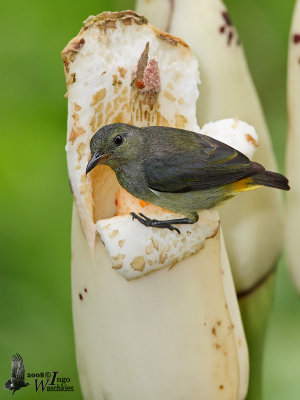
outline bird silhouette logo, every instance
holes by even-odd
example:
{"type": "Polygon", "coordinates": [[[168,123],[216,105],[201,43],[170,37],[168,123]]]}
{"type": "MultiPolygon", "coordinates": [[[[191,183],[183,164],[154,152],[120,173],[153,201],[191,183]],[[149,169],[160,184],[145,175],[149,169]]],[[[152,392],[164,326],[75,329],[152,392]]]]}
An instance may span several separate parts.
{"type": "Polygon", "coordinates": [[[25,369],[22,357],[19,353],[16,353],[11,356],[12,367],[11,368],[11,378],[5,383],[4,388],[7,390],[12,390],[12,395],[18,390],[29,385],[30,384],[25,382],[25,369]]]}

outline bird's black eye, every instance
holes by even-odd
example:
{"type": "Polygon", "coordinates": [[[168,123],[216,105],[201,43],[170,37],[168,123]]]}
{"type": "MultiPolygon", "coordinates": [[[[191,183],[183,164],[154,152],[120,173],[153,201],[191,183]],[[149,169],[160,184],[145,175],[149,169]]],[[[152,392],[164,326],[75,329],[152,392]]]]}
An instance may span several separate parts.
{"type": "Polygon", "coordinates": [[[116,145],[121,145],[123,143],[123,139],[121,135],[118,135],[114,137],[114,141],[116,145]]]}

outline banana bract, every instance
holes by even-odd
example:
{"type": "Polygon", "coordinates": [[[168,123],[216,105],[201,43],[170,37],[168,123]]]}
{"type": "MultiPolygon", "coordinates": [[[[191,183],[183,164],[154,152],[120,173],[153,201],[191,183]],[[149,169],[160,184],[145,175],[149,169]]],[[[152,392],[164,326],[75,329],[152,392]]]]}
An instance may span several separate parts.
{"type": "MultiPolygon", "coordinates": [[[[198,95],[198,62],[185,42],[148,24],[146,19],[131,11],[118,13],[105,13],[88,18],[79,34],[68,44],[63,53],[67,86],[68,110],[67,156],[70,181],[74,198],[72,230],[72,288],[75,337],[78,368],[83,394],[86,399],[145,400],[204,399],[245,399],[248,382],[248,354],[235,291],[220,227],[219,214],[214,210],[200,213],[198,223],[189,228],[182,229],[182,234],[144,227],[129,217],[130,211],[144,211],[149,216],[168,219],[172,214],[168,211],[136,199],[120,187],[112,170],[104,166],[97,167],[86,177],[85,170],[90,155],[89,142],[96,130],[104,125],[116,122],[131,123],[138,126],[159,125],[178,127],[200,132],[196,117],[196,102],[198,95]]],[[[257,137],[253,127],[238,120],[228,119],[203,126],[202,131],[237,147],[250,156],[254,153],[257,137]]]]}
{"type": "MultiPolygon", "coordinates": [[[[208,121],[231,117],[236,117],[253,125],[259,136],[259,146],[253,159],[264,165],[267,169],[276,170],[276,164],[268,131],[260,104],[249,72],[242,47],[235,29],[224,4],[219,0],[188,0],[184,1],[174,0],[137,0],[137,11],[148,17],[150,22],[167,31],[183,38],[197,57],[199,62],[201,79],[200,94],[197,104],[197,115],[198,123],[202,124],[208,121]]],[[[236,289],[239,293],[251,288],[274,268],[282,248],[283,238],[283,224],[281,195],[279,191],[270,190],[264,188],[243,194],[224,205],[221,210],[222,224],[236,289]]]]}
{"type": "MultiPolygon", "coordinates": [[[[208,121],[235,116],[253,125],[259,135],[259,145],[253,159],[264,165],[267,169],[276,170],[276,164],[268,131],[260,104],[248,68],[242,46],[225,5],[219,0],[188,0],[184,1],[174,0],[137,0],[137,10],[142,13],[160,28],[184,38],[199,61],[201,81],[200,94],[197,104],[197,119],[200,124],[208,121]]],[[[241,195],[226,203],[220,211],[223,229],[235,285],[239,298],[249,348],[251,371],[249,399],[261,400],[262,390],[261,363],[265,330],[274,288],[274,279],[268,279],[275,267],[283,245],[283,210],[280,192],[264,188],[241,195]],[[253,309],[259,310],[258,314],[252,313],[253,309]],[[247,300],[242,301],[244,294],[247,300]]],[[[290,229],[290,253],[296,265],[298,247],[295,242],[297,235],[293,235],[294,230],[290,229]]],[[[290,214],[296,229],[296,203],[291,194],[290,201],[295,204],[290,214]]],[[[291,147],[296,155],[296,145],[291,139],[291,147]]]]}
{"type": "Polygon", "coordinates": [[[290,180],[292,190],[287,195],[287,218],[286,241],[286,246],[287,262],[296,288],[300,294],[300,253],[298,231],[300,220],[300,181],[299,176],[300,162],[299,158],[300,150],[300,116],[299,112],[300,106],[300,18],[300,2],[296,1],[293,20],[291,28],[289,49],[288,62],[288,117],[289,115],[288,124],[287,151],[287,174],[290,180]]]}

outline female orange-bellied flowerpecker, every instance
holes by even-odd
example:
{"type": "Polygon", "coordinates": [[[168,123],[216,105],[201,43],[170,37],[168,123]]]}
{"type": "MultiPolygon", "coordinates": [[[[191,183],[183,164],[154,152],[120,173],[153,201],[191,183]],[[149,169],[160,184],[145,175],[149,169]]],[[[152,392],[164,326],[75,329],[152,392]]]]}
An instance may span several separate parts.
{"type": "Polygon", "coordinates": [[[233,148],[217,140],[205,135],[180,129],[160,126],[152,126],[140,128],[127,124],[117,123],[101,127],[95,134],[90,141],[91,157],[86,169],[86,173],[90,172],[95,166],[101,163],[109,166],[113,169],[121,186],[137,198],[181,214],[186,217],[164,221],[153,220],[142,214],[131,213],[133,217],[139,220],[143,225],[179,231],[173,224],[192,224],[198,220],[198,211],[214,207],[241,192],[264,186],[289,190],[288,179],[277,172],[266,171],[264,167],[258,163],[250,161],[245,155],[233,148]]]}

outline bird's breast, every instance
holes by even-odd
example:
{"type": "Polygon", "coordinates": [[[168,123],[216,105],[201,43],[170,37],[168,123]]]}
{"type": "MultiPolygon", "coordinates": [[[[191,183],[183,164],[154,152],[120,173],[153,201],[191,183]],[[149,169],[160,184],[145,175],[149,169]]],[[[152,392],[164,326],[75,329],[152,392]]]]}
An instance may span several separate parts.
{"type": "Polygon", "coordinates": [[[147,183],[145,177],[144,172],[140,166],[136,165],[129,165],[124,167],[120,170],[115,172],[119,183],[123,188],[129,192],[134,196],[143,199],[147,191],[149,191],[147,183]]]}

